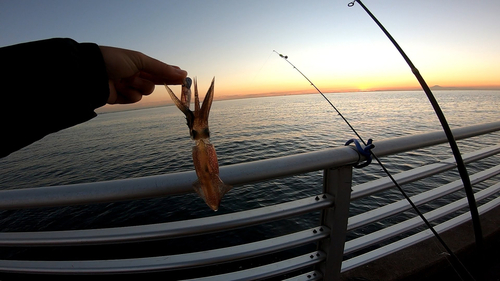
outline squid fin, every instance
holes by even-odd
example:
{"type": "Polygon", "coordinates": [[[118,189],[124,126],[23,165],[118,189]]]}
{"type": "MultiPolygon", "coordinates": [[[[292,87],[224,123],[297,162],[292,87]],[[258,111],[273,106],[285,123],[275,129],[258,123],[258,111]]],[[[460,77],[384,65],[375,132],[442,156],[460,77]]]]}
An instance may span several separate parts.
{"type": "Polygon", "coordinates": [[[216,189],[216,194],[209,195],[205,194],[205,191],[201,184],[199,180],[197,180],[192,184],[193,188],[196,192],[205,202],[212,210],[217,211],[223,196],[226,193],[232,189],[232,186],[224,184],[217,174],[211,175],[211,183],[216,189]]]}
{"type": "Polygon", "coordinates": [[[219,193],[221,194],[221,197],[231,190],[233,186],[225,184],[220,178],[218,175],[216,175],[214,176],[218,179],[212,179],[217,181],[217,185],[219,189],[219,193]]]}
{"type": "Polygon", "coordinates": [[[205,201],[206,201],[204,193],[201,187],[201,182],[200,184],[199,180],[195,180],[197,181],[193,182],[192,186],[196,193],[205,201]]]}

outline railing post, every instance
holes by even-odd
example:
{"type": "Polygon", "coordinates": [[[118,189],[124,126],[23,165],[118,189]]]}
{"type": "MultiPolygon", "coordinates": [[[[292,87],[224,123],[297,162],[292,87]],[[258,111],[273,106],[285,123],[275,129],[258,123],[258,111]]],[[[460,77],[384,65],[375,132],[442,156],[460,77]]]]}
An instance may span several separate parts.
{"type": "Polygon", "coordinates": [[[319,249],[325,252],[327,257],[325,261],[319,267],[323,275],[325,280],[339,280],[343,257],[344,247],[347,229],[352,181],[352,166],[346,166],[337,168],[324,170],[324,193],[334,196],[334,203],[332,207],[323,210],[321,216],[321,223],[331,229],[330,237],[322,240],[319,244],[319,249]]]}

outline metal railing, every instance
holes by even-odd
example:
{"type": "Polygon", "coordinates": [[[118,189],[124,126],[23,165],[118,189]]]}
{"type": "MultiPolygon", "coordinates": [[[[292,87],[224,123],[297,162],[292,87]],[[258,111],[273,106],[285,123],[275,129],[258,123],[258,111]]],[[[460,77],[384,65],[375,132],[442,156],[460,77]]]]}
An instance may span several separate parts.
{"type": "MultiPolygon", "coordinates": [[[[335,280],[343,272],[407,247],[430,237],[430,232],[417,230],[423,224],[418,217],[413,217],[346,241],[347,233],[359,228],[406,211],[411,207],[405,200],[398,201],[349,217],[350,202],[394,188],[393,183],[385,177],[352,187],[352,166],[360,159],[358,153],[351,147],[340,147],[307,153],[221,167],[220,174],[225,182],[234,186],[323,170],[323,193],[310,197],[250,210],[204,218],[145,225],[97,229],[27,232],[0,232],[0,247],[80,246],[125,243],[170,239],[214,233],[261,224],[314,212],[320,212],[319,223],[313,227],[293,233],[234,246],[163,256],[93,260],[0,260],[0,272],[15,273],[80,274],[103,274],[164,271],[206,267],[275,253],[313,243],[317,245],[317,250],[267,264],[200,278],[204,280],[244,280],[264,278],[292,272],[297,274],[289,280],[335,280]],[[414,232],[393,242],[380,243],[409,231],[414,232]]],[[[70,185],[6,190],[0,191],[0,210],[77,205],[168,196],[192,192],[191,184],[196,178],[194,171],[148,177],[70,185]]],[[[374,153],[380,157],[445,143],[447,138],[441,131],[377,141],[374,153]]],[[[441,219],[435,228],[440,232],[452,228],[470,219],[469,213],[456,213],[468,205],[463,196],[425,214],[429,221],[441,219]]],[[[394,178],[401,184],[411,183],[455,168],[454,160],[452,158],[396,174],[394,178]]],[[[412,196],[415,204],[422,205],[462,189],[461,180],[457,180],[412,196]]],[[[475,193],[477,201],[494,197],[479,205],[479,212],[483,213],[500,205],[499,191],[500,183],[495,183],[475,193]]],[[[457,140],[494,132],[500,130],[500,122],[491,123],[459,128],[453,131],[457,140]]],[[[500,144],[462,155],[466,163],[474,162],[500,153],[500,144]]],[[[500,164],[471,175],[472,184],[477,184],[500,174],[500,164]]]]}

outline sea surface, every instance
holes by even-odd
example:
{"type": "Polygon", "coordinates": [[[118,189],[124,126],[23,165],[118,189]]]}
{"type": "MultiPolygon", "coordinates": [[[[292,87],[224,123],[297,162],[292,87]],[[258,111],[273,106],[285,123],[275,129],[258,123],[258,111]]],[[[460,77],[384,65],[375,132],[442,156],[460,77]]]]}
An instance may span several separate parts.
{"type": "MultiPolygon", "coordinates": [[[[102,114],[90,121],[45,137],[41,140],[0,160],[0,189],[16,189],[129,178],[192,170],[191,148],[193,143],[190,139],[184,116],[175,106],[153,108],[102,114]]],[[[312,94],[214,101],[210,115],[211,142],[215,145],[221,166],[341,146],[355,135],[327,102],[319,95],[312,94]]],[[[110,227],[163,222],[213,215],[212,211],[194,193],[181,196],[93,205],[0,212],[0,230],[5,231],[34,231],[110,227]]],[[[442,128],[424,93],[420,91],[392,91],[387,92],[333,93],[326,95],[364,139],[372,138],[375,144],[380,140],[438,130],[442,128]]],[[[318,171],[285,179],[234,187],[224,198],[217,215],[321,194],[322,172],[318,171]]],[[[500,91],[436,91],[435,94],[452,128],[496,121],[500,119],[500,91]]],[[[203,237],[204,244],[192,246],[198,250],[208,247],[206,241],[231,240],[229,244],[265,238],[268,234],[267,227],[286,233],[316,224],[318,216],[306,216],[291,220],[270,224],[244,231],[236,231],[222,238],[215,235],[203,237]]],[[[447,144],[382,158],[390,172],[395,173],[453,157],[447,144]]],[[[401,198],[398,192],[392,191],[385,194],[353,202],[351,212],[355,214],[401,198]]],[[[498,143],[500,134],[495,133],[458,142],[463,153],[498,143]]],[[[439,177],[406,187],[410,194],[457,178],[457,172],[451,171],[439,177]]],[[[354,185],[383,176],[380,167],[373,164],[366,168],[354,170],[354,185]]],[[[160,255],[180,252],[194,242],[176,241],[177,247],[170,245],[163,247],[152,246],[150,252],[160,255]]],[[[499,157],[495,157],[470,166],[471,173],[499,162],[499,157]]],[[[2,253],[2,257],[28,258],[34,255],[22,250],[2,253]]],[[[76,258],[85,258],[88,254],[74,254],[76,258]]],[[[98,251],[101,255],[114,257],[107,252],[98,251]]],[[[133,249],[124,254],[122,249],[119,256],[127,256],[133,249]]],[[[57,256],[57,249],[50,254],[57,256]]]]}

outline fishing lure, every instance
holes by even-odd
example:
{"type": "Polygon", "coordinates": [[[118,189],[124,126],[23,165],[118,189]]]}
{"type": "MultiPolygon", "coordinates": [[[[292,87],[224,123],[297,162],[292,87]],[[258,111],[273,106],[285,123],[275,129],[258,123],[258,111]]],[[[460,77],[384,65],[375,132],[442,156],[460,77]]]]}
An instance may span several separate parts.
{"type": "Polygon", "coordinates": [[[191,138],[196,142],[192,149],[192,156],[198,180],[193,183],[193,188],[198,194],[212,210],[217,211],[224,194],[229,191],[232,187],[223,183],[219,176],[219,167],[216,152],[214,146],[209,142],[210,133],[208,125],[208,119],[214,93],[214,86],[215,76],[200,108],[196,78],[194,81],[195,99],[195,107],[194,112],[190,110],[191,89],[190,89],[192,82],[191,78],[187,77],[182,86],[181,99],[179,100],[169,87],[165,86],[171,98],[177,107],[185,114],[191,138]]]}

